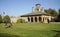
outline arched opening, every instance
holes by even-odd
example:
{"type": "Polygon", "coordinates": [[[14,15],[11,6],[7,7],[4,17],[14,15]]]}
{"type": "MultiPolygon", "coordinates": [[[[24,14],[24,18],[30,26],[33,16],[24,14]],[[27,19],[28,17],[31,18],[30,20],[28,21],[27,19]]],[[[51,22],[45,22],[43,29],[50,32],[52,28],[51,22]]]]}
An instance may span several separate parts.
{"type": "Polygon", "coordinates": [[[31,22],[33,22],[33,17],[31,17],[31,22]]]}
{"type": "Polygon", "coordinates": [[[39,22],[41,22],[41,17],[39,17],[39,22]]]}
{"type": "Polygon", "coordinates": [[[44,21],[44,16],[43,18],[43,23],[44,21]]]}
{"type": "Polygon", "coordinates": [[[47,19],[48,24],[49,23],[49,19],[47,19]]]}
{"type": "Polygon", "coordinates": [[[28,16],[28,21],[30,21],[30,18],[28,16]]]}
{"type": "Polygon", "coordinates": [[[36,10],[39,11],[39,9],[36,10]]]}
{"type": "Polygon", "coordinates": [[[35,17],[35,22],[37,22],[37,17],[35,17]]]}

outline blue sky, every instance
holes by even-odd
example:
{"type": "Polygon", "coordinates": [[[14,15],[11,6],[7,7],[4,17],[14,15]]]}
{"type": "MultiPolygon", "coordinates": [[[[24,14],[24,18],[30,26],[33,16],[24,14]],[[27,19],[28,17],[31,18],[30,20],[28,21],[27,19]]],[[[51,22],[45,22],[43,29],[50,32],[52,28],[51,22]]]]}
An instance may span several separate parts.
{"type": "Polygon", "coordinates": [[[33,10],[31,10],[33,6],[35,9],[35,5],[38,1],[41,5],[41,9],[43,7],[46,9],[51,8],[57,10],[60,8],[60,0],[0,0],[0,14],[4,15],[1,13],[5,12],[5,15],[14,16],[18,16],[28,13],[29,13],[33,10]]]}

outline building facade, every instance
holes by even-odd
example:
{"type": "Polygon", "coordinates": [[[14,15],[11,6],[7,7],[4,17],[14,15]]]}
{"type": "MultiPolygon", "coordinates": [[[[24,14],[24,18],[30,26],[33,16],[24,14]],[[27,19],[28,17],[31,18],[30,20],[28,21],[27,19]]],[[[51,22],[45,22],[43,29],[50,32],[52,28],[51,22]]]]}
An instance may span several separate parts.
{"type": "Polygon", "coordinates": [[[16,23],[18,19],[25,19],[26,22],[42,22],[47,23],[52,20],[53,17],[49,14],[48,14],[45,12],[43,6],[41,10],[40,6],[42,6],[38,3],[34,6],[36,6],[36,8],[32,7],[32,12],[24,15],[22,15],[18,18],[13,18],[15,17],[11,18],[11,22],[12,22],[16,23]]]}
{"type": "Polygon", "coordinates": [[[21,16],[22,19],[25,19],[25,21],[30,22],[40,22],[49,23],[47,22],[51,21],[52,17],[50,14],[48,14],[45,12],[43,6],[41,10],[40,6],[41,6],[38,2],[36,5],[36,8],[32,7],[32,12],[21,16]]]}

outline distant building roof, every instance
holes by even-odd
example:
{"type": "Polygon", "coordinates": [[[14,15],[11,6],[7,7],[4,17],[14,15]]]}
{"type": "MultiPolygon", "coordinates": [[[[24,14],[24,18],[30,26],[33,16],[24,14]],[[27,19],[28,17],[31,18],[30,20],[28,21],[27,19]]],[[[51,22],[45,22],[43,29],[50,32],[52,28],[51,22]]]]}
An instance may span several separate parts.
{"type": "Polygon", "coordinates": [[[33,12],[23,15],[20,16],[22,17],[33,16],[37,16],[44,15],[48,15],[49,17],[49,14],[48,14],[44,12],[45,13],[41,12],[33,12]]]}

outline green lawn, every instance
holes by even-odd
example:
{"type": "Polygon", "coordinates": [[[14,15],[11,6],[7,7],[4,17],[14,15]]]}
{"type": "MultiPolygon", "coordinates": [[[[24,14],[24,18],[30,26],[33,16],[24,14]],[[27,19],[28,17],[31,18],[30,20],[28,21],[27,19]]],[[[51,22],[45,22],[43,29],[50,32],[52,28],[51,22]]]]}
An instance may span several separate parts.
{"type": "Polygon", "coordinates": [[[13,24],[14,25],[10,28],[5,28],[5,25],[4,24],[0,24],[0,37],[57,37],[57,35],[60,36],[60,31],[59,33],[60,29],[60,23],[17,23],[13,24]]]}

